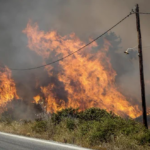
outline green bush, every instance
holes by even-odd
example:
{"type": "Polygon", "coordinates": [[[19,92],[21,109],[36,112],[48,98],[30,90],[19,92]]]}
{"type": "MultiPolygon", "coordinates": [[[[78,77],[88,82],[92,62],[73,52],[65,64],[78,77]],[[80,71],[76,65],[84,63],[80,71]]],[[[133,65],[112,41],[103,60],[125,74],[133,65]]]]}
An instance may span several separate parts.
{"type": "Polygon", "coordinates": [[[47,122],[45,121],[39,121],[35,122],[36,123],[32,126],[32,130],[37,133],[40,133],[48,131],[47,130],[47,122]]]}
{"type": "Polygon", "coordinates": [[[117,116],[112,113],[109,113],[105,110],[104,110],[97,108],[91,108],[84,111],[79,112],[78,109],[69,108],[67,109],[63,109],[63,110],[56,113],[52,114],[52,119],[51,117],[52,121],[56,124],[58,124],[65,118],[69,118],[67,117],[73,118],[80,119],[80,121],[90,121],[94,120],[97,121],[101,121],[101,119],[105,117],[108,118],[116,118],[117,116]]]}
{"type": "MultiPolygon", "coordinates": [[[[97,144],[102,142],[106,142],[106,143],[112,140],[112,137],[118,137],[116,136],[122,135],[131,139],[136,140],[141,145],[150,143],[150,134],[147,129],[144,128],[144,126],[132,119],[124,119],[118,116],[117,116],[111,112],[109,114],[106,110],[102,110],[98,108],[91,108],[84,111],[78,111],[78,109],[68,108],[53,114],[52,115],[51,119],[51,123],[58,127],[59,128],[61,121],[62,123],[64,122],[66,126],[66,128],[72,131],[76,129],[79,131],[78,135],[82,138],[86,139],[87,141],[90,145],[97,145],[97,144]],[[141,137],[141,133],[143,133],[142,135],[141,137]],[[78,121],[78,123],[75,122],[78,121]]],[[[43,121],[39,121],[34,125],[33,129],[34,131],[39,133],[41,132],[45,132],[47,129],[47,123],[43,121]]]]}
{"type": "Polygon", "coordinates": [[[91,130],[89,134],[89,142],[92,144],[96,144],[100,142],[108,142],[110,139],[111,135],[115,135],[119,134],[117,127],[118,126],[114,120],[110,119],[107,119],[103,122],[94,121],[92,122],[92,126],[91,130]]]}
{"type": "MultiPolygon", "coordinates": [[[[80,135],[88,137],[88,142],[92,145],[102,142],[108,142],[113,139],[111,138],[112,136],[115,137],[120,136],[118,135],[122,134],[125,136],[130,136],[131,139],[135,139],[135,135],[140,134],[140,132],[142,132],[146,133],[147,130],[140,124],[131,119],[124,119],[120,117],[114,116],[116,117],[112,117],[111,114],[107,117],[108,114],[107,114],[102,117],[101,117],[100,121],[97,117],[96,121],[82,121],[82,123],[80,125],[80,135]]],[[[148,136],[149,135],[145,135],[147,139],[147,143],[149,141],[148,136]]],[[[142,140],[141,138],[140,140],[142,140]]],[[[101,112],[100,113],[101,115],[101,112]]]]}
{"type": "Polygon", "coordinates": [[[88,122],[82,122],[82,124],[80,124],[79,129],[80,135],[83,136],[87,135],[91,129],[93,125],[92,122],[86,121],[88,122]]]}
{"type": "Polygon", "coordinates": [[[78,119],[79,118],[82,120],[87,121],[91,121],[93,120],[98,121],[102,121],[100,120],[104,117],[111,117],[111,115],[105,110],[97,108],[92,108],[88,109],[79,113],[78,115],[78,119]]]}
{"type": "Polygon", "coordinates": [[[92,132],[89,137],[89,144],[93,146],[93,145],[97,145],[98,143],[106,141],[104,133],[105,132],[99,131],[95,132],[92,132]]]}
{"type": "Polygon", "coordinates": [[[140,145],[144,145],[149,143],[150,145],[150,130],[149,130],[140,137],[138,139],[140,145]]]}
{"type": "Polygon", "coordinates": [[[124,119],[120,117],[113,119],[109,119],[112,120],[113,120],[114,124],[115,122],[114,127],[114,129],[118,129],[116,130],[118,131],[122,134],[128,136],[132,135],[137,134],[143,131],[145,132],[145,127],[139,123],[132,119],[124,119]]]}
{"type": "Polygon", "coordinates": [[[56,113],[52,114],[52,115],[51,119],[53,123],[58,124],[63,120],[66,118],[70,117],[71,118],[77,118],[78,114],[78,109],[68,108],[66,109],[62,109],[64,110],[59,111],[56,113]]]}
{"type": "Polygon", "coordinates": [[[74,130],[75,126],[76,126],[74,120],[70,118],[69,117],[66,121],[66,127],[70,130],[74,130]]]}

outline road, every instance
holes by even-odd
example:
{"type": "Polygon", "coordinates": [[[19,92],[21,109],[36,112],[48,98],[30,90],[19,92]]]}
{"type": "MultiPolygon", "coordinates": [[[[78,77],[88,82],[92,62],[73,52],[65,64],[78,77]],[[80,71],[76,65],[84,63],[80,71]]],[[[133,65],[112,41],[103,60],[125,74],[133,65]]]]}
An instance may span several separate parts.
{"type": "Polygon", "coordinates": [[[0,150],[91,150],[89,149],[88,149],[71,145],[67,144],[63,144],[51,141],[42,140],[38,139],[32,138],[16,135],[0,132],[0,150]]]}

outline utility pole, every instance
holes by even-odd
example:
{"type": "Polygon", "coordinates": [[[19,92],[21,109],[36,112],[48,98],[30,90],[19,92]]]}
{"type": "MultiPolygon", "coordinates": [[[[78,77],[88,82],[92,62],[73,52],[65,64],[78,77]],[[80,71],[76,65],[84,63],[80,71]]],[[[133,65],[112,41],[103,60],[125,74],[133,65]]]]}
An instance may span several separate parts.
{"type": "Polygon", "coordinates": [[[141,92],[142,103],[143,115],[143,123],[148,130],[147,118],[146,107],[145,91],[144,76],[143,66],[143,62],[142,47],[142,39],[141,35],[140,22],[139,5],[137,4],[135,9],[136,21],[137,28],[138,40],[138,46],[139,58],[139,62],[140,76],[141,92]]]}

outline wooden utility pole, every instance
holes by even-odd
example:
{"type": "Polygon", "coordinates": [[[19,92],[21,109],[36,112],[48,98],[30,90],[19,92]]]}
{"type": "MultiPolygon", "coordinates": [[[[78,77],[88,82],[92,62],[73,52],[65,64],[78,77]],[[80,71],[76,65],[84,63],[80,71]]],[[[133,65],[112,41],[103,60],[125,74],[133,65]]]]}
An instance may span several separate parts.
{"type": "Polygon", "coordinates": [[[143,66],[143,62],[142,47],[142,39],[141,35],[140,22],[139,5],[137,4],[135,9],[136,21],[137,28],[138,40],[138,45],[139,61],[140,76],[141,90],[142,105],[143,113],[143,124],[144,124],[146,128],[148,128],[147,119],[146,106],[145,91],[144,76],[143,66]]]}

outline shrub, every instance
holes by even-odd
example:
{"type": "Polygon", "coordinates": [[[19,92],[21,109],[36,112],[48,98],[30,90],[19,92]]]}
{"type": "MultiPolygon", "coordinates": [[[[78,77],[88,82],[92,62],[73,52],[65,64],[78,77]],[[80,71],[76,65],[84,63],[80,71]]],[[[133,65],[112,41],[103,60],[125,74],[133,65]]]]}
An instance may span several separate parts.
{"type": "Polygon", "coordinates": [[[134,120],[130,119],[128,119],[126,120],[121,118],[120,121],[121,122],[117,122],[120,124],[119,130],[120,128],[121,133],[128,136],[129,135],[137,134],[138,133],[144,131],[145,133],[145,127],[139,123],[134,120]]]}
{"type": "Polygon", "coordinates": [[[94,144],[96,144],[100,142],[108,142],[110,139],[111,135],[117,135],[119,133],[117,127],[118,126],[114,120],[110,119],[107,119],[103,122],[94,121],[92,122],[92,126],[89,136],[89,143],[93,145],[94,144]]]}
{"type": "Polygon", "coordinates": [[[79,128],[79,133],[80,131],[81,136],[83,136],[87,134],[88,134],[89,130],[90,131],[92,124],[88,122],[85,122],[81,124],[79,128]]]}
{"type": "Polygon", "coordinates": [[[78,109],[68,108],[66,109],[62,109],[64,110],[59,111],[56,113],[52,114],[51,121],[52,119],[52,122],[56,123],[54,124],[58,124],[65,118],[77,118],[78,114],[78,109]]]}
{"type": "Polygon", "coordinates": [[[32,130],[37,133],[40,133],[48,131],[47,130],[47,122],[45,121],[39,121],[35,122],[36,123],[32,126],[32,130]]]}
{"type": "Polygon", "coordinates": [[[66,127],[70,130],[74,130],[75,126],[76,126],[74,120],[70,118],[69,117],[66,121],[66,127]]]}
{"type": "Polygon", "coordinates": [[[94,120],[97,121],[101,121],[102,118],[107,117],[108,118],[109,117],[110,119],[111,116],[107,111],[102,109],[96,108],[91,108],[89,109],[88,109],[79,113],[78,115],[78,119],[79,118],[82,120],[86,121],[90,121],[94,120]]]}
{"type": "Polygon", "coordinates": [[[64,109],[56,113],[52,114],[52,120],[55,124],[59,124],[64,118],[77,118],[81,120],[79,121],[90,121],[94,120],[97,121],[101,121],[101,119],[105,117],[107,118],[110,117],[108,118],[113,118],[118,117],[112,113],[109,113],[105,110],[104,110],[97,108],[91,108],[84,111],[79,112],[78,109],[68,108],[69,109],[64,109]]]}
{"type": "Polygon", "coordinates": [[[142,134],[142,136],[138,138],[139,143],[140,145],[144,145],[149,143],[150,145],[150,132],[149,129],[146,133],[142,134]]]}

